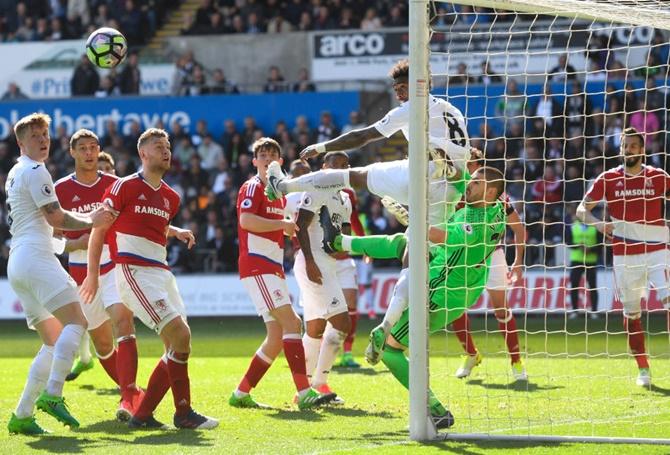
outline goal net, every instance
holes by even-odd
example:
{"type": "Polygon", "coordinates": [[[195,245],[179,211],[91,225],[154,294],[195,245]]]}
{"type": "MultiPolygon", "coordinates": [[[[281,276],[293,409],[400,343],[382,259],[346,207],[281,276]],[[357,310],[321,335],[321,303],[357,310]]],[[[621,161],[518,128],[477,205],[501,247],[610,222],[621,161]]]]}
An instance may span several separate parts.
{"type": "MultiPolygon", "coordinates": [[[[416,17],[410,16],[410,66],[417,61],[416,53],[425,53],[430,63],[431,93],[454,104],[465,116],[471,145],[484,152],[483,164],[504,172],[507,196],[523,224],[524,241],[507,228],[502,256],[510,267],[520,251],[517,242],[525,246],[521,280],[509,285],[506,274],[493,285],[499,293],[484,291],[480,300],[467,310],[467,317],[430,336],[424,359],[425,339],[417,335],[416,310],[414,332],[410,326],[411,363],[430,362],[427,379],[433,392],[455,416],[455,425],[447,431],[449,438],[506,438],[602,441],[670,443],[670,349],[667,312],[662,305],[668,294],[668,255],[657,261],[661,274],[626,263],[615,278],[612,240],[576,220],[576,208],[602,171],[619,167],[622,130],[632,126],[643,134],[647,165],[667,170],[667,97],[670,45],[670,4],[660,0],[486,0],[420,3],[411,7],[429,11],[429,47],[423,49],[411,40],[422,40],[416,17]],[[641,295],[639,319],[625,318],[619,295],[641,295]],[[645,358],[650,366],[651,385],[644,379],[645,358]],[[640,275],[639,281],[616,282],[633,275],[640,275]]],[[[425,384],[416,372],[410,380],[411,435],[415,440],[433,437],[425,384]]],[[[418,259],[429,257],[425,232],[411,230],[410,250],[421,247],[418,259]]],[[[590,212],[600,220],[612,220],[611,207],[600,204],[590,212]]],[[[430,266],[409,270],[425,284],[430,266]]],[[[423,102],[415,81],[410,87],[410,102],[423,102]]],[[[415,134],[424,136],[428,125],[415,126],[415,134]]],[[[425,320],[419,313],[418,326],[425,329],[430,309],[425,320]]],[[[489,280],[501,274],[490,268],[489,280]]],[[[420,76],[421,68],[413,68],[415,78],[420,76]]]]}

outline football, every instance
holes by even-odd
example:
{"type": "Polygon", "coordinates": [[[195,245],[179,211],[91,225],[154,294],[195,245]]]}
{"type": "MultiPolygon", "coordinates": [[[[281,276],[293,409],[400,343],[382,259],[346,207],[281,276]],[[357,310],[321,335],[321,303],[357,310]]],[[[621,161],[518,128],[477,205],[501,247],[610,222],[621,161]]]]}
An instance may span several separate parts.
{"type": "Polygon", "coordinates": [[[107,69],[114,68],[123,61],[127,53],[128,48],[126,38],[118,30],[107,27],[96,29],[88,38],[86,44],[86,53],[91,62],[99,68],[107,69]]]}

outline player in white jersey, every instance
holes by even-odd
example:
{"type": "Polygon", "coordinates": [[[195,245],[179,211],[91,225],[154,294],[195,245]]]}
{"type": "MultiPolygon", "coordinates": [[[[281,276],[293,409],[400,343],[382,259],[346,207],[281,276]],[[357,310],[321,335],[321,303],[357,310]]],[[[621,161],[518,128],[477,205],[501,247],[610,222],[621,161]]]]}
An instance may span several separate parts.
{"type": "Polygon", "coordinates": [[[22,304],[28,324],[38,332],[43,344],[32,363],[24,390],[18,405],[8,424],[9,433],[40,434],[46,432],[35,422],[34,407],[44,411],[66,425],[75,428],[80,424],[68,411],[62,395],[65,378],[69,372],[83,335],[87,328],[87,322],[80,305],[75,282],[65,271],[55,256],[52,246],[53,229],[70,230],[88,229],[113,220],[113,214],[101,208],[85,215],[63,210],[57,199],[52,179],[44,163],[49,154],[50,140],[49,129],[50,117],[44,114],[32,114],[19,120],[14,128],[21,154],[16,165],[9,172],[6,183],[8,218],[12,237],[8,267],[9,282],[22,304]]]}
{"type": "MultiPolygon", "coordinates": [[[[409,161],[405,160],[372,163],[366,167],[324,170],[292,179],[286,179],[278,165],[271,165],[268,169],[268,184],[265,192],[271,200],[292,192],[325,190],[330,191],[352,187],[356,190],[367,190],[380,197],[389,196],[401,204],[409,205],[409,161]]],[[[463,114],[447,101],[430,95],[428,100],[429,110],[429,146],[432,151],[439,154],[446,153],[454,166],[445,166],[444,158],[429,162],[430,179],[429,188],[429,224],[434,225],[441,223],[453,213],[454,205],[461,197],[458,193],[445,179],[444,170],[454,168],[463,171],[469,158],[469,139],[463,114]]],[[[385,117],[368,127],[351,131],[329,141],[312,145],[301,151],[301,158],[307,159],[329,151],[343,151],[358,148],[372,142],[387,138],[401,130],[408,139],[409,123],[409,102],[408,89],[409,67],[407,60],[400,60],[390,71],[396,96],[401,105],[389,111],[385,117]]]]}
{"type": "MultiPolygon", "coordinates": [[[[342,191],[333,191],[329,193],[319,192],[304,192],[298,206],[297,230],[296,235],[301,248],[295,259],[294,271],[301,293],[300,301],[304,309],[304,317],[306,328],[303,338],[308,376],[312,376],[311,383],[314,388],[321,393],[332,393],[327,383],[329,374],[341,345],[349,332],[351,324],[346,300],[338,279],[337,259],[323,252],[323,234],[322,223],[329,222],[346,232],[350,232],[351,203],[347,194],[342,191]]],[[[348,166],[348,156],[342,152],[330,152],[324,158],[324,168],[337,168],[343,166],[331,162],[344,161],[348,166]]],[[[340,404],[344,401],[338,397],[332,402],[340,404]]]]}

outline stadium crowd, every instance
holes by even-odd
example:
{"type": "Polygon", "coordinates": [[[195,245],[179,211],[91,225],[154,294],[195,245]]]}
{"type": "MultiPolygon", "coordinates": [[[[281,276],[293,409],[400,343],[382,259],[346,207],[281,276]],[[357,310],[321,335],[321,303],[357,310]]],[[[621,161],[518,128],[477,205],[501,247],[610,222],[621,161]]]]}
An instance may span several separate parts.
{"type": "Polygon", "coordinates": [[[122,30],[131,46],[142,45],[164,21],[167,11],[179,5],[181,0],[128,0],[122,1],[100,0],[27,0],[19,1],[5,0],[0,2],[0,42],[53,41],[84,38],[97,28],[105,26],[122,30]]]}

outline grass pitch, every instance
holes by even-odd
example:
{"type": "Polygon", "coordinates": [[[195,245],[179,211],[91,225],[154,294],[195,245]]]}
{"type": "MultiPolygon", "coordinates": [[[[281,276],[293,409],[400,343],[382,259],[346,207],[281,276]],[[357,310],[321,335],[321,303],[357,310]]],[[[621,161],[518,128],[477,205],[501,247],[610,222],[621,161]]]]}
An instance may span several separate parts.
{"type": "MultiPolygon", "coordinates": [[[[65,387],[65,395],[73,413],[83,425],[73,432],[38,411],[38,422],[55,433],[41,438],[8,435],[4,427],[0,434],[0,454],[41,453],[131,453],[135,455],[164,453],[287,454],[316,453],[433,453],[451,452],[464,454],[611,453],[670,453],[670,447],[563,443],[547,444],[520,442],[469,442],[445,441],[422,445],[408,442],[407,393],[381,365],[353,370],[335,370],[329,383],[346,401],[346,405],[301,413],[291,402],[294,391],[286,361],[280,356],[253,395],[260,401],[274,406],[274,410],[239,410],[228,407],[227,401],[263,337],[262,323],[256,319],[203,319],[190,321],[193,331],[193,356],[189,362],[192,381],[192,398],[195,410],[221,419],[221,426],[213,431],[131,431],[113,419],[119,395],[99,365],[65,387]]],[[[461,352],[454,336],[441,334],[431,337],[431,385],[456,416],[455,433],[490,431],[499,434],[586,435],[670,438],[670,386],[669,341],[664,320],[657,318],[645,322],[652,333],[647,340],[655,386],[650,391],[635,387],[635,363],[627,354],[625,334],[604,334],[622,331],[620,318],[597,322],[538,318],[518,319],[523,349],[530,378],[529,384],[513,384],[502,338],[496,331],[495,319],[471,318],[476,343],[486,359],[467,381],[453,378],[461,352]]],[[[15,406],[32,358],[40,345],[36,335],[18,323],[0,323],[0,352],[4,371],[0,405],[6,422],[15,406]]],[[[138,324],[140,357],[138,382],[144,385],[163,348],[157,337],[138,324]]],[[[372,323],[362,320],[355,351],[360,362],[372,323]]],[[[160,421],[171,422],[172,400],[169,392],[156,414],[160,421]]]]}

